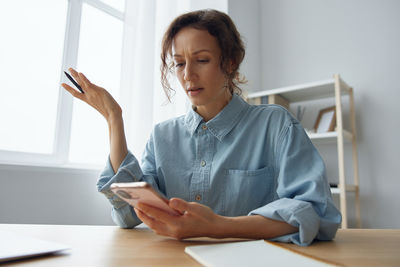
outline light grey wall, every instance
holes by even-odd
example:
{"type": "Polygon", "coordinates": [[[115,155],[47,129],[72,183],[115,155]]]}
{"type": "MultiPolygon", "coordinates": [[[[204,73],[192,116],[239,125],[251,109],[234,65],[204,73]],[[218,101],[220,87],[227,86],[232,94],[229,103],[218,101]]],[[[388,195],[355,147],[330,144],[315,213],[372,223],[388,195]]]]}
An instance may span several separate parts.
{"type": "MultiPolygon", "coordinates": [[[[298,1],[292,0],[260,0],[261,8],[261,90],[332,78],[333,73],[339,73],[346,82],[354,88],[357,118],[361,200],[362,226],[370,228],[400,228],[399,192],[400,182],[398,169],[400,144],[399,140],[400,124],[400,104],[400,86],[398,80],[400,68],[400,18],[399,14],[400,2],[392,0],[341,0],[331,1],[309,0],[298,1]]],[[[337,176],[336,145],[331,145],[318,146],[328,164],[328,177],[334,180],[337,176]]],[[[313,102],[307,110],[305,123],[311,125],[316,116],[315,112],[317,105],[313,102]]],[[[353,202],[350,194],[349,205],[351,215],[353,202]]],[[[351,155],[346,158],[350,167],[351,155]]],[[[355,218],[350,215],[351,225],[355,218]]],[[[351,168],[347,175],[351,176],[351,168]]]]}
{"type": "Polygon", "coordinates": [[[246,1],[238,0],[228,0],[228,13],[234,22],[243,39],[246,49],[245,59],[242,64],[239,71],[243,74],[248,81],[246,85],[245,83],[241,88],[248,91],[257,88],[261,88],[261,76],[262,78],[261,66],[260,47],[261,49],[260,36],[261,32],[260,17],[260,2],[257,0],[250,0],[246,1]]]}
{"type": "Polygon", "coordinates": [[[110,213],[111,211],[110,205],[107,199],[97,192],[96,185],[97,178],[100,171],[76,169],[35,167],[29,166],[18,166],[0,165],[0,223],[23,223],[46,224],[74,224],[97,225],[108,225],[112,224],[110,213]]]}

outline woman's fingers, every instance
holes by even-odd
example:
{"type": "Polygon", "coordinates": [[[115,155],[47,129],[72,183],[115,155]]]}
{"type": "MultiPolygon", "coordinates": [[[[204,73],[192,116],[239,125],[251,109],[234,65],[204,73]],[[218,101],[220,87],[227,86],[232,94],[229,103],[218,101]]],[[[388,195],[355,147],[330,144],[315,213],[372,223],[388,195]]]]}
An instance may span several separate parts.
{"type": "Polygon", "coordinates": [[[91,83],[83,73],[79,73],[80,78],[84,81],[82,82],[84,82],[88,84],[90,84],[91,83]]]}
{"type": "Polygon", "coordinates": [[[201,218],[204,214],[209,212],[209,208],[205,206],[195,202],[188,202],[182,199],[178,198],[171,198],[169,202],[169,206],[174,209],[180,211],[183,215],[186,211],[187,212],[193,215],[199,215],[201,218]]]}
{"type": "Polygon", "coordinates": [[[92,86],[92,84],[91,83],[83,73],[78,72],[72,68],[70,68],[68,69],[73,77],[79,85],[84,91],[91,88],[92,86]]]}
{"type": "Polygon", "coordinates": [[[153,218],[147,215],[147,214],[135,207],[134,209],[136,214],[140,220],[158,234],[165,235],[166,229],[166,225],[156,219],[153,218]]]}
{"type": "Polygon", "coordinates": [[[81,85],[82,83],[81,88],[84,90],[88,90],[86,89],[91,88],[91,85],[86,78],[87,77],[84,77],[82,73],[78,73],[78,75],[81,81],[81,85]]]}
{"type": "Polygon", "coordinates": [[[67,84],[63,83],[61,84],[63,88],[67,90],[71,95],[79,99],[83,100],[83,94],[79,92],[67,84]]]}
{"type": "Polygon", "coordinates": [[[121,115],[122,111],[120,107],[117,102],[113,99],[112,95],[108,93],[105,89],[94,84],[89,81],[83,73],[79,73],[72,68],[68,68],[71,74],[79,85],[83,88],[84,94],[79,92],[70,86],[64,83],[62,85],[65,89],[75,97],[85,102],[91,106],[99,112],[106,120],[110,120],[110,115],[116,116],[121,115]]]}
{"type": "Polygon", "coordinates": [[[69,70],[71,74],[78,84],[82,87],[83,83],[83,80],[82,82],[80,75],[79,77],[79,73],[72,68],[69,68],[69,70]]]}
{"type": "Polygon", "coordinates": [[[71,68],[67,69],[70,71],[71,75],[73,75],[75,78],[78,74],[78,73],[75,69],[71,68]]]}
{"type": "Polygon", "coordinates": [[[183,213],[186,211],[190,211],[190,207],[188,202],[182,199],[178,198],[172,198],[171,200],[170,198],[169,205],[170,207],[183,213]]]}
{"type": "Polygon", "coordinates": [[[208,207],[198,203],[190,202],[177,198],[172,198],[170,201],[170,206],[184,213],[182,216],[178,216],[170,215],[166,212],[157,208],[139,202],[135,207],[135,211],[140,219],[158,234],[172,237],[178,239],[178,240],[190,237],[203,236],[218,224],[221,217],[217,215],[208,207]]]}
{"type": "Polygon", "coordinates": [[[176,223],[176,220],[177,216],[171,215],[164,211],[146,204],[138,202],[140,203],[137,204],[137,208],[144,213],[149,216],[153,218],[155,218],[163,223],[170,224],[176,223]]]}
{"type": "Polygon", "coordinates": [[[80,72],[78,72],[72,68],[69,68],[69,70],[71,74],[75,79],[84,91],[92,87],[92,85],[88,78],[82,73],[80,72]]]}

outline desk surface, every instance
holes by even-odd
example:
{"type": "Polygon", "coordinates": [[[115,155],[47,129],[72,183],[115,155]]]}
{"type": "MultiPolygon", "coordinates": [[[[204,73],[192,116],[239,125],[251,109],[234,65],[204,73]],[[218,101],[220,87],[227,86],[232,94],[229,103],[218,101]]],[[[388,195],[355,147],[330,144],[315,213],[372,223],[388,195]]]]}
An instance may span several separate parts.
{"type": "MultiPolygon", "coordinates": [[[[135,229],[121,229],[115,226],[84,226],[62,225],[0,224],[0,230],[16,232],[41,239],[63,243],[73,247],[70,251],[60,255],[53,255],[8,263],[3,266],[134,266],[201,266],[183,251],[187,245],[211,244],[225,242],[230,240],[219,240],[204,238],[180,241],[158,236],[148,229],[143,227],[135,229]]],[[[345,266],[400,266],[400,229],[394,230],[360,229],[348,229],[346,230],[339,230],[334,241],[326,242],[316,242],[308,247],[301,247],[291,244],[278,244],[284,247],[297,251],[303,254],[345,266]]]]}

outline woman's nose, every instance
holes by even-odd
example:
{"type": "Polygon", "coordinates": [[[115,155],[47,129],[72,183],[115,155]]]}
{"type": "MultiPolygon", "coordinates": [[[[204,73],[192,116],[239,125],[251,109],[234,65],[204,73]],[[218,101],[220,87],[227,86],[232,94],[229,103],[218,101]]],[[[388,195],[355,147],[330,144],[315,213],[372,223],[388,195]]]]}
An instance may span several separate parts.
{"type": "Polygon", "coordinates": [[[186,64],[185,67],[184,76],[184,80],[187,81],[191,81],[195,78],[195,74],[192,66],[190,65],[192,64],[186,64]]]}

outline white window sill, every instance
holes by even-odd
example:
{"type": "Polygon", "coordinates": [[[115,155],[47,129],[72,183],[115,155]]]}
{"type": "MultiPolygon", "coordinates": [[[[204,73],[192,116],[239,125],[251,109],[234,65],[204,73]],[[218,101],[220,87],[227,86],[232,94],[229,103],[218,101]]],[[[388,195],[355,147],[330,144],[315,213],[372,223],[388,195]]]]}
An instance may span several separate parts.
{"type": "Polygon", "coordinates": [[[1,162],[0,160],[0,171],[8,170],[9,171],[40,171],[47,172],[80,173],[86,173],[99,174],[106,165],[77,164],[72,163],[66,164],[57,164],[45,163],[41,164],[33,163],[27,163],[1,162]]]}

